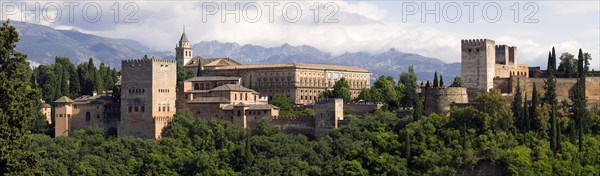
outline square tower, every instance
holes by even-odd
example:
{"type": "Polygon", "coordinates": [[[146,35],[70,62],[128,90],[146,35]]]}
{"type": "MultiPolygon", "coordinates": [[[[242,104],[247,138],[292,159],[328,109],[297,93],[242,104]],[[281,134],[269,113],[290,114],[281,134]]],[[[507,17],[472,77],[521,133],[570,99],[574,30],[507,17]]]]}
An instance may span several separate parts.
{"type": "Polygon", "coordinates": [[[328,98],[324,99],[318,99],[316,102],[314,107],[315,111],[315,137],[320,138],[325,136],[329,134],[332,129],[338,128],[338,122],[344,120],[343,111],[343,99],[339,98],[328,98]]]}
{"type": "Polygon", "coordinates": [[[485,92],[493,87],[493,78],[495,75],[496,50],[495,41],[488,39],[474,39],[470,40],[461,40],[461,74],[463,86],[467,88],[469,95],[474,95],[475,92],[485,92]]]}
{"type": "Polygon", "coordinates": [[[126,60],[122,61],[121,78],[121,120],[118,130],[118,136],[130,136],[159,139],[161,134],[162,130],[172,118],[176,111],[176,60],[151,59],[145,58],[134,60],[126,60]]]}

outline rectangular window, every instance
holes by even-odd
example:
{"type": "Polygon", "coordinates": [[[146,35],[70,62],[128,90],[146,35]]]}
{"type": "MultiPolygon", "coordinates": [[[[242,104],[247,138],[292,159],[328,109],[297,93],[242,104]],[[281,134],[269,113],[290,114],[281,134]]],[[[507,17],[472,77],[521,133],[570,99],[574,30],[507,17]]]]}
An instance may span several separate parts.
{"type": "Polygon", "coordinates": [[[145,112],[145,106],[141,106],[141,112],[145,112]]]}
{"type": "Polygon", "coordinates": [[[130,105],[128,108],[129,113],[130,112],[132,112],[132,107],[130,105]]]}
{"type": "Polygon", "coordinates": [[[135,106],[134,109],[135,112],[138,112],[138,106],[135,106]]]}

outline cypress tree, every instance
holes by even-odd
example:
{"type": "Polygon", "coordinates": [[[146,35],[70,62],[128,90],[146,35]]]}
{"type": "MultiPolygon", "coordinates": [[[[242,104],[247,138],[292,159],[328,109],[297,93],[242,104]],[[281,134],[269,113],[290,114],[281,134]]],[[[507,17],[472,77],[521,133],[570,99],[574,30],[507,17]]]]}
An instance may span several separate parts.
{"type": "Polygon", "coordinates": [[[204,71],[202,66],[202,62],[200,58],[198,60],[197,72],[196,75],[198,77],[203,76],[203,71],[204,71]]]}
{"type": "Polygon", "coordinates": [[[436,70],[434,74],[433,87],[439,87],[438,76],[437,77],[437,72],[436,70]]]}
{"type": "Polygon", "coordinates": [[[556,88],[555,71],[556,67],[555,66],[556,62],[554,46],[552,50],[549,59],[548,57],[549,62],[549,66],[547,71],[548,73],[548,78],[545,82],[545,88],[546,92],[544,97],[547,103],[551,105],[550,120],[551,127],[550,130],[550,142],[551,148],[555,153],[560,150],[559,138],[559,134],[557,122],[557,105],[556,88]]]}
{"type": "Polygon", "coordinates": [[[524,106],[523,110],[524,112],[522,113],[524,117],[525,121],[525,132],[528,132],[531,128],[531,121],[529,111],[529,105],[527,101],[527,95],[526,93],[524,100],[524,106]]]}
{"type": "MultiPolygon", "coordinates": [[[[533,85],[532,92],[531,110],[531,114],[530,119],[534,120],[532,121],[534,122],[538,119],[538,115],[536,111],[536,108],[540,106],[540,101],[538,93],[535,82],[533,85]]],[[[530,129],[537,129],[536,123],[533,123],[532,124],[532,128],[530,129]]]]}
{"type": "Polygon", "coordinates": [[[588,115],[586,107],[587,101],[585,96],[584,89],[585,71],[584,58],[582,50],[580,48],[578,56],[578,80],[575,86],[574,95],[572,99],[573,103],[573,119],[576,121],[577,133],[579,141],[578,140],[578,145],[580,152],[582,149],[582,144],[583,138],[582,138],[584,130],[584,125],[583,121],[587,118],[588,115]]]}
{"type": "Polygon", "coordinates": [[[521,114],[522,114],[522,104],[521,106],[522,98],[522,94],[520,84],[520,80],[517,80],[517,84],[515,92],[515,95],[512,104],[512,109],[515,121],[514,122],[517,129],[521,129],[524,130],[525,128],[523,127],[524,123],[524,121],[521,114]]]}
{"type": "Polygon", "coordinates": [[[440,75],[440,78],[439,87],[444,87],[443,77],[441,73],[440,75]]]}

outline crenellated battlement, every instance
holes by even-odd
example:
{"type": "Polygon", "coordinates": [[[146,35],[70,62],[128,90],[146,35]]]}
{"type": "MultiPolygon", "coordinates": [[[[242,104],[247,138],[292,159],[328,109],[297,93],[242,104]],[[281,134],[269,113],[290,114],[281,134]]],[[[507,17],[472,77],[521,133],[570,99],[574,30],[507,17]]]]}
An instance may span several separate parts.
{"type": "Polygon", "coordinates": [[[503,50],[507,48],[507,45],[497,45],[495,46],[496,50],[496,51],[501,50],[503,50]]]}
{"type": "Polygon", "coordinates": [[[316,104],[320,104],[335,103],[336,101],[336,99],[340,100],[342,99],[337,98],[319,98],[321,99],[317,99],[315,103],[316,104]]]}
{"type": "Polygon", "coordinates": [[[295,116],[291,115],[293,116],[274,116],[272,119],[272,121],[314,121],[315,117],[313,116],[295,116]]]}
{"type": "Polygon", "coordinates": [[[461,45],[464,46],[478,46],[485,45],[488,40],[491,40],[489,39],[463,39],[465,40],[461,40],[461,45]]]}
{"type": "Polygon", "coordinates": [[[144,58],[142,59],[136,59],[122,60],[122,65],[143,64],[160,63],[176,63],[176,60],[161,59],[155,58],[144,58]]]}

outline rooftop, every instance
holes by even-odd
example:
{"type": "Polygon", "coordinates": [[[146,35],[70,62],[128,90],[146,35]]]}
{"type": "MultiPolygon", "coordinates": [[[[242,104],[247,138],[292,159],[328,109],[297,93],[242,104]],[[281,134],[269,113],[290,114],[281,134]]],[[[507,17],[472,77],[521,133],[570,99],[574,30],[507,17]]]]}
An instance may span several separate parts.
{"type": "Polygon", "coordinates": [[[219,86],[215,88],[211,89],[211,91],[234,91],[251,92],[255,92],[254,90],[244,87],[238,84],[225,84],[220,86],[219,86]]]}
{"type": "Polygon", "coordinates": [[[246,110],[264,110],[279,109],[279,107],[273,105],[267,104],[247,104],[239,103],[235,105],[227,105],[222,108],[224,110],[231,110],[236,106],[244,106],[249,108],[246,110]]]}
{"type": "Polygon", "coordinates": [[[187,103],[228,103],[231,101],[223,97],[197,97],[187,103]]]}
{"type": "Polygon", "coordinates": [[[336,65],[318,64],[296,63],[281,63],[279,64],[254,64],[236,65],[217,67],[214,69],[216,70],[241,69],[254,69],[277,68],[292,68],[313,69],[333,70],[346,71],[365,72],[369,72],[368,70],[355,66],[346,66],[336,65]]]}
{"type": "Polygon", "coordinates": [[[199,76],[201,77],[196,77],[190,78],[184,81],[186,81],[186,82],[190,81],[194,82],[207,81],[238,81],[242,78],[238,77],[235,77],[221,76],[199,76]]]}
{"type": "Polygon", "coordinates": [[[197,67],[200,59],[202,66],[207,67],[217,67],[233,65],[241,65],[240,63],[232,59],[228,58],[209,58],[207,59],[200,56],[196,56],[191,59],[185,65],[185,67],[197,67]]]}
{"type": "Polygon", "coordinates": [[[66,96],[62,96],[62,97],[56,100],[55,103],[72,103],[73,101],[73,100],[66,96]]]}

